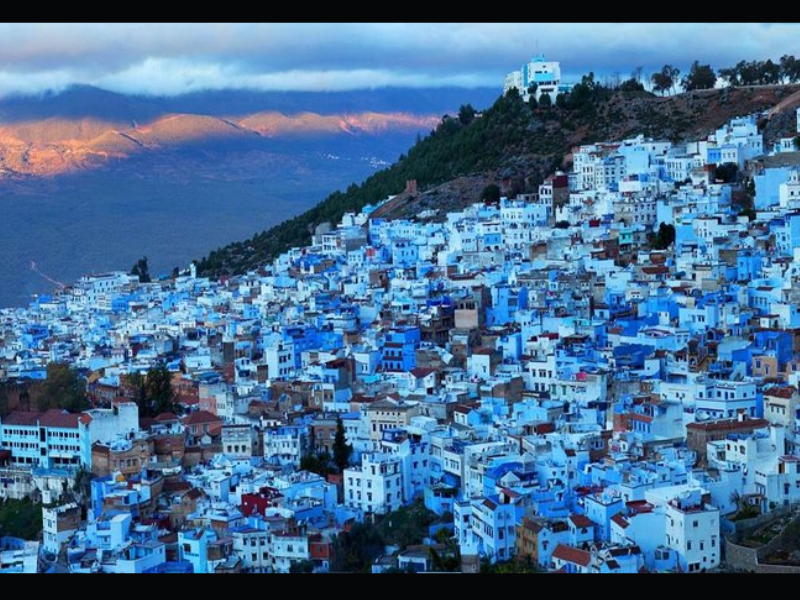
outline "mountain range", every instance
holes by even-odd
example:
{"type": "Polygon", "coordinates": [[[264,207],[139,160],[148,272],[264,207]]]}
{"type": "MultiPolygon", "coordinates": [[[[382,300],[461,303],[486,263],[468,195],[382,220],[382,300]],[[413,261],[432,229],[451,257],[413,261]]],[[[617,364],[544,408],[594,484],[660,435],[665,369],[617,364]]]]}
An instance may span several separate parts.
{"type": "Polygon", "coordinates": [[[226,92],[198,93],[174,98],[131,97],[79,85],[60,94],[47,94],[35,97],[13,97],[0,101],[0,180],[25,176],[46,177],[105,166],[110,161],[123,160],[134,155],[201,145],[210,148],[237,146],[260,148],[275,140],[302,139],[306,142],[324,137],[354,138],[360,136],[389,136],[428,131],[438,123],[441,111],[459,107],[450,97],[456,93],[445,89],[440,93],[381,90],[359,94],[343,93],[333,94],[226,92]]]}

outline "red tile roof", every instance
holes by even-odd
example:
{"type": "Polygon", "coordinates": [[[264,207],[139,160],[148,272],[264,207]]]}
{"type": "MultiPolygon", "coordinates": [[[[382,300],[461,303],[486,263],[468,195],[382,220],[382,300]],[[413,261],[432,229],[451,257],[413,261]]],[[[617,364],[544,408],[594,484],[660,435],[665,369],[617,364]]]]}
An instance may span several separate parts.
{"type": "Polygon", "coordinates": [[[522,527],[536,534],[537,534],[544,528],[541,524],[526,517],[522,518],[522,527]]]}
{"type": "Polygon", "coordinates": [[[586,551],[562,544],[559,544],[554,551],[552,555],[553,558],[580,565],[585,567],[589,565],[591,558],[591,554],[586,551]]]}
{"type": "Polygon", "coordinates": [[[158,423],[165,422],[178,421],[179,417],[173,413],[165,412],[160,414],[155,417],[155,421],[160,422],[158,423]]]}
{"type": "Polygon", "coordinates": [[[43,414],[40,419],[40,424],[46,427],[59,428],[64,428],[77,429],[81,414],[73,414],[57,409],[50,409],[43,414]]]}
{"type": "Polygon", "coordinates": [[[779,386],[774,386],[764,391],[764,395],[767,396],[777,397],[785,399],[789,399],[795,394],[797,390],[792,386],[783,387],[779,386]]]}
{"type": "Polygon", "coordinates": [[[436,372],[436,369],[430,368],[424,368],[419,367],[411,369],[410,373],[416,378],[423,378],[431,374],[436,372]]]}
{"type": "Polygon", "coordinates": [[[734,420],[721,420],[705,422],[701,423],[697,422],[687,424],[687,430],[714,431],[726,431],[743,429],[750,430],[756,429],[768,426],[769,422],[763,419],[746,419],[742,421],[734,420]]]}
{"type": "Polygon", "coordinates": [[[588,518],[584,515],[573,515],[568,518],[576,527],[580,528],[593,527],[594,523],[588,518]]]}
{"type": "Polygon", "coordinates": [[[14,411],[2,420],[3,425],[26,426],[37,426],[41,413],[35,412],[14,411]]]}
{"type": "Polygon", "coordinates": [[[183,419],[184,424],[188,425],[203,424],[222,421],[222,419],[212,413],[201,410],[192,413],[183,419]]]}
{"type": "Polygon", "coordinates": [[[622,515],[618,513],[611,517],[611,521],[619,526],[624,529],[628,527],[630,524],[622,515]]]}
{"type": "Polygon", "coordinates": [[[491,510],[495,510],[497,508],[497,504],[495,503],[491,500],[487,498],[483,500],[483,505],[491,510]]]}
{"type": "Polygon", "coordinates": [[[641,550],[636,544],[631,546],[613,548],[609,549],[609,554],[616,557],[619,556],[626,556],[637,555],[641,554],[641,550]]]}
{"type": "Polygon", "coordinates": [[[29,412],[15,411],[1,421],[4,425],[27,426],[36,426],[38,425],[51,428],[60,428],[77,429],[81,414],[72,414],[59,409],[51,409],[44,412],[29,412]]]}

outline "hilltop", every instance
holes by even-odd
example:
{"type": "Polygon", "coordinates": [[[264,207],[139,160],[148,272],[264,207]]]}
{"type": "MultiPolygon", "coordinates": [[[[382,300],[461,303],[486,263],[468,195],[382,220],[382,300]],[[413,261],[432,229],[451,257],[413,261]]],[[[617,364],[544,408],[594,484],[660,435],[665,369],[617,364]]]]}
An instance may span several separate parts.
{"type": "MultiPolygon", "coordinates": [[[[403,191],[407,180],[416,180],[419,193],[413,196],[405,194],[380,211],[383,218],[411,217],[426,209],[448,211],[478,200],[484,185],[497,182],[505,194],[534,191],[546,175],[570,162],[571,147],[603,140],[618,140],[641,134],[649,137],[681,141],[701,138],[734,117],[766,110],[775,106],[800,103],[799,85],[754,86],[695,91],[663,98],[644,91],[610,90],[585,79],[565,101],[556,106],[531,108],[516,93],[499,98],[492,107],[477,117],[468,112],[455,117],[445,117],[428,137],[420,140],[392,166],[374,174],[362,183],[334,193],[310,210],[242,242],[236,242],[212,252],[198,263],[199,273],[210,276],[239,274],[257,267],[290,248],[309,243],[314,228],[321,223],[338,221],[345,212],[356,211],[403,191]]],[[[773,127],[767,132],[775,137],[781,133],[773,127]]]]}

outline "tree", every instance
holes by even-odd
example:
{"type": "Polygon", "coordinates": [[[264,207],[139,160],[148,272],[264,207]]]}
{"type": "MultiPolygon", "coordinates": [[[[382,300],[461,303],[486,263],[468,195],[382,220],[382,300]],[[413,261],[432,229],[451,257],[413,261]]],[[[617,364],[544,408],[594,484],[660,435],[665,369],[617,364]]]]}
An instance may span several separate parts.
{"type": "Polygon", "coordinates": [[[642,83],[635,79],[631,78],[623,82],[619,87],[620,90],[624,92],[629,92],[644,91],[644,87],[642,83]]]}
{"type": "Polygon", "coordinates": [[[761,65],[761,83],[767,85],[772,85],[777,84],[780,82],[782,74],[781,66],[769,59],[761,65]]]}
{"type": "Polygon", "coordinates": [[[694,61],[687,76],[682,81],[682,85],[686,91],[710,89],[714,87],[716,82],[716,74],[710,65],[701,65],[698,61],[694,61]]]}
{"type": "Polygon", "coordinates": [[[290,566],[289,573],[294,574],[305,574],[314,572],[315,564],[313,560],[302,560],[297,562],[293,562],[290,566]]]}
{"type": "Polygon", "coordinates": [[[79,373],[68,365],[63,363],[48,363],[46,378],[33,393],[35,402],[39,411],[54,408],[77,412],[87,409],[90,405],[86,396],[86,383],[79,373]]]}
{"type": "Polygon", "coordinates": [[[323,477],[325,477],[332,472],[330,464],[331,458],[327,451],[323,451],[319,454],[311,453],[307,454],[301,457],[300,465],[300,469],[303,470],[315,473],[323,477]]]}
{"type": "Polygon", "coordinates": [[[600,88],[592,71],[589,74],[582,76],[581,82],[575,85],[569,95],[570,105],[576,108],[579,108],[590,105],[591,101],[595,98],[600,88]]]}
{"type": "Polygon", "coordinates": [[[680,73],[680,69],[666,63],[661,70],[651,75],[651,81],[653,85],[653,89],[658,93],[665,93],[668,91],[673,90],[678,80],[680,73]]]}
{"type": "Polygon", "coordinates": [[[800,80],[800,62],[792,55],[783,55],[779,61],[781,78],[785,82],[794,83],[800,80]]]}
{"type": "Polygon", "coordinates": [[[341,472],[350,465],[350,458],[353,450],[352,445],[347,443],[344,428],[343,421],[338,417],[337,422],[333,450],[334,455],[333,457],[334,463],[341,472]]]}
{"type": "Polygon", "coordinates": [[[131,275],[138,276],[141,283],[150,283],[152,280],[149,271],[148,258],[145,256],[137,261],[134,265],[131,270],[131,275]]]}
{"type": "Polygon", "coordinates": [[[144,376],[138,372],[134,372],[125,376],[123,386],[127,394],[132,398],[139,408],[140,415],[145,416],[150,414],[148,403],[146,380],[144,376]]]}
{"type": "Polygon", "coordinates": [[[563,93],[559,93],[556,97],[556,105],[559,109],[563,109],[567,107],[569,98],[568,94],[563,93]]]}
{"type": "Polygon", "coordinates": [[[337,567],[336,570],[346,572],[363,572],[382,552],[384,543],[376,527],[369,523],[355,523],[350,529],[337,535],[334,541],[334,554],[337,567]]]}
{"type": "Polygon", "coordinates": [[[659,226],[658,232],[653,240],[652,245],[654,249],[663,250],[669,248],[674,243],[676,235],[676,231],[673,225],[661,222],[659,226]]]}
{"type": "Polygon", "coordinates": [[[0,500],[0,538],[7,536],[33,541],[39,537],[43,529],[42,510],[42,504],[34,503],[30,498],[0,500]]]}
{"type": "Polygon", "coordinates": [[[543,108],[550,108],[552,105],[552,100],[550,94],[545,92],[540,95],[539,102],[539,106],[543,108]]]}
{"type": "Polygon", "coordinates": [[[631,73],[630,79],[638,83],[641,83],[643,75],[644,67],[642,66],[637,66],[631,73]]]}
{"type": "Polygon", "coordinates": [[[163,363],[159,363],[148,370],[146,377],[146,382],[147,404],[150,416],[154,416],[164,412],[174,412],[174,391],[172,387],[172,377],[170,372],[163,363]]]}
{"type": "Polygon", "coordinates": [[[739,212],[737,216],[743,216],[747,217],[749,222],[751,222],[756,219],[757,214],[754,208],[750,206],[742,208],[739,212]]]}
{"type": "Polygon", "coordinates": [[[468,125],[472,123],[475,119],[476,111],[471,104],[461,105],[459,112],[459,120],[462,125],[468,125]]]}
{"type": "Polygon", "coordinates": [[[738,172],[738,165],[735,163],[725,163],[716,166],[715,177],[716,180],[723,183],[736,183],[738,172]]]}
{"type": "Polygon", "coordinates": [[[538,84],[534,82],[530,84],[527,90],[529,96],[535,96],[538,89],[538,84]]]}
{"type": "Polygon", "coordinates": [[[486,203],[491,203],[495,204],[500,201],[501,193],[499,186],[495,184],[488,184],[483,190],[481,196],[482,201],[486,203]]]}
{"type": "Polygon", "coordinates": [[[7,384],[5,383],[0,383],[0,417],[4,417],[7,413],[9,408],[9,404],[7,384]]]}
{"type": "Polygon", "coordinates": [[[719,69],[718,73],[718,77],[728,84],[730,86],[735,86],[740,85],[739,74],[738,70],[734,67],[727,68],[723,68],[719,69]]]}
{"type": "Polygon", "coordinates": [[[438,520],[436,514],[426,508],[420,499],[389,513],[378,523],[378,530],[384,543],[404,548],[410,545],[420,544],[429,534],[429,527],[438,520]]]}

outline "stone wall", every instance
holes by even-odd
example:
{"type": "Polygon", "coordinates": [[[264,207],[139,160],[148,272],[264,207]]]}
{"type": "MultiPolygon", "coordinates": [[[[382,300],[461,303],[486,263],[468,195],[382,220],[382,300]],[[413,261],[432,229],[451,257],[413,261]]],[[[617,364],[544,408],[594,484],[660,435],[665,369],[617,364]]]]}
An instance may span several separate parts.
{"type": "Polygon", "coordinates": [[[733,541],[737,542],[758,529],[780,518],[791,514],[796,505],[794,506],[782,506],[768,513],[762,514],[749,519],[734,521],[727,521],[732,533],[733,541]]]}
{"type": "MultiPolygon", "coordinates": [[[[743,537],[750,534],[774,521],[791,513],[793,507],[783,507],[771,513],[743,521],[735,522],[736,528],[735,534],[725,535],[725,564],[732,570],[765,573],[800,573],[800,566],[792,566],[761,564],[762,561],[779,551],[788,547],[794,549],[796,544],[782,533],[778,535],[765,544],[757,547],[744,546],[739,543],[743,537]]],[[[788,523],[786,527],[800,524],[800,514],[788,523]]]]}

